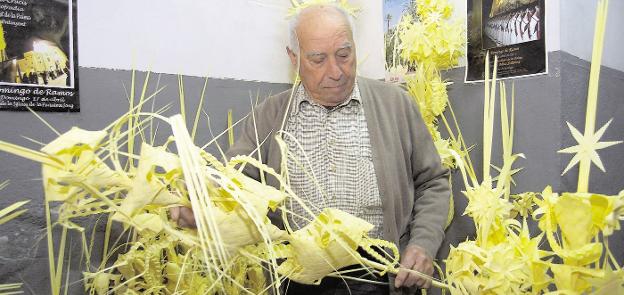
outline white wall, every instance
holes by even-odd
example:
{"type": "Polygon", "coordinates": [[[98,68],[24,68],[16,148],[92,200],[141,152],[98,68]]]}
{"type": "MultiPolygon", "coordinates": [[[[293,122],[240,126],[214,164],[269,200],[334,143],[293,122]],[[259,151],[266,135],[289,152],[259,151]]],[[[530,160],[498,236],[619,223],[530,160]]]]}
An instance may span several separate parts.
{"type": "MultiPolygon", "coordinates": [[[[78,2],[79,42],[79,61],[81,66],[101,68],[151,70],[157,72],[280,83],[291,82],[290,68],[285,52],[287,41],[287,28],[286,11],[291,5],[289,0],[82,0],[78,2]]],[[[578,0],[546,0],[547,18],[547,51],[565,50],[584,59],[591,58],[591,39],[596,1],[578,0]]],[[[359,74],[373,78],[384,78],[382,8],[382,0],[353,0],[354,4],[361,7],[362,11],[356,21],[356,41],[358,48],[359,74]]],[[[617,53],[618,44],[623,44],[624,35],[615,31],[624,26],[624,0],[611,0],[611,6],[605,51],[604,65],[624,70],[624,55],[617,53]]],[[[449,0],[455,7],[454,17],[465,18],[466,0],[449,0]]]]}
{"type": "MultiPolygon", "coordinates": [[[[546,47],[549,52],[558,51],[561,49],[561,0],[545,0],[546,12],[546,47]]],[[[563,0],[563,2],[569,1],[571,0],[563,0]]],[[[581,0],[586,1],[588,0],[581,0]]]]}
{"type": "MultiPolygon", "coordinates": [[[[286,13],[291,4],[289,0],[108,0],[80,0],[78,4],[79,44],[79,64],[84,67],[119,69],[151,70],[155,72],[168,73],[281,83],[290,82],[290,68],[285,50],[288,39],[286,13]]],[[[356,21],[357,30],[356,41],[358,47],[359,69],[360,74],[374,78],[383,78],[383,36],[381,23],[382,11],[382,1],[359,0],[352,3],[363,8],[356,21]]]]}
{"type": "MultiPolygon", "coordinates": [[[[585,60],[591,61],[592,49],[592,43],[594,32],[594,26],[597,4],[596,0],[589,1],[585,0],[563,0],[561,4],[561,49],[585,60]]],[[[624,46],[624,33],[621,32],[624,27],[624,0],[610,0],[608,13],[602,64],[609,67],[622,71],[624,71],[624,55],[621,51],[624,46]]]]}

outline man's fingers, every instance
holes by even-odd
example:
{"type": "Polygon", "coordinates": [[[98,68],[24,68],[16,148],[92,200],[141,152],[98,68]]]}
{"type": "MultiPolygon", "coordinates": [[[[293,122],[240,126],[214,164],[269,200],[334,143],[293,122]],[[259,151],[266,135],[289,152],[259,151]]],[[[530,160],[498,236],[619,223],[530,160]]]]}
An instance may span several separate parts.
{"type": "MultiPolygon", "coordinates": [[[[401,273],[406,274],[404,279],[401,281],[401,285],[397,285],[397,280],[395,280],[395,287],[398,287],[397,288],[402,286],[406,287],[410,287],[417,286],[423,288],[428,288],[430,285],[431,281],[416,274],[412,272],[404,271],[401,273]]],[[[413,269],[417,271],[419,270],[413,269]]]]}
{"type": "Polygon", "coordinates": [[[432,276],[433,272],[432,262],[429,261],[423,257],[420,257],[417,261],[412,268],[413,269],[422,273],[429,276],[432,276]]]}
{"type": "Polygon", "coordinates": [[[407,287],[411,287],[415,285],[417,283],[418,279],[418,278],[415,274],[411,273],[410,272],[403,284],[403,286],[407,287]]]}
{"type": "MultiPolygon", "coordinates": [[[[416,245],[412,245],[407,247],[402,256],[401,261],[401,267],[409,270],[413,270],[428,276],[433,276],[433,271],[432,258],[426,253],[424,249],[416,245]]],[[[431,284],[431,280],[422,277],[422,276],[406,270],[400,270],[395,280],[395,288],[404,287],[410,287],[417,286],[423,288],[428,288],[431,284]]]]}
{"type": "Polygon", "coordinates": [[[415,286],[421,288],[419,287],[423,287],[421,286],[424,285],[425,280],[419,277],[416,277],[414,280],[414,284],[411,286],[415,286]]]}
{"type": "Polygon", "coordinates": [[[196,224],[193,212],[191,208],[185,207],[180,207],[180,213],[181,219],[185,221],[185,227],[196,227],[196,224]]]}
{"type": "MultiPolygon", "coordinates": [[[[395,287],[398,288],[404,286],[410,286],[414,284],[414,279],[412,274],[411,274],[407,271],[403,270],[399,270],[399,272],[395,280],[395,287]],[[407,285],[410,284],[411,282],[411,285],[407,285]]],[[[408,269],[412,269],[413,266],[415,262],[415,258],[413,256],[409,255],[404,255],[401,259],[401,260],[400,264],[402,268],[408,269]]]]}
{"type": "Polygon", "coordinates": [[[395,279],[395,288],[398,288],[404,285],[404,281],[406,280],[408,274],[406,271],[402,270],[401,269],[395,279]]]}
{"type": "Polygon", "coordinates": [[[403,255],[405,256],[401,257],[400,265],[405,268],[410,269],[412,269],[414,265],[415,265],[417,261],[417,257],[413,255],[403,255]]]}
{"type": "Polygon", "coordinates": [[[183,219],[179,219],[177,222],[178,226],[181,227],[189,227],[189,226],[185,220],[183,219]]]}
{"type": "Polygon", "coordinates": [[[179,227],[196,227],[196,223],[192,209],[187,207],[183,207],[174,207],[169,209],[171,219],[176,222],[179,227]]]}
{"type": "Polygon", "coordinates": [[[170,216],[172,220],[177,222],[179,218],[180,214],[180,207],[173,207],[169,209],[170,212],[170,216]]]}
{"type": "MultiPolygon", "coordinates": [[[[431,276],[433,275],[433,270],[432,263],[427,259],[420,259],[422,260],[418,261],[414,267],[414,269],[426,275],[431,276]]],[[[419,278],[416,283],[419,287],[424,288],[429,288],[431,284],[431,280],[420,277],[419,278]]]]}
{"type": "MultiPolygon", "coordinates": [[[[420,271],[421,267],[423,258],[421,257],[419,247],[409,246],[404,252],[401,258],[400,264],[402,268],[412,270],[416,270],[420,271]]],[[[418,277],[417,275],[405,270],[400,270],[395,281],[395,287],[399,288],[403,286],[408,287],[414,286],[417,283],[418,277]]]]}
{"type": "Polygon", "coordinates": [[[423,288],[427,289],[431,287],[431,280],[425,280],[425,282],[422,286],[422,288],[423,288]]]}

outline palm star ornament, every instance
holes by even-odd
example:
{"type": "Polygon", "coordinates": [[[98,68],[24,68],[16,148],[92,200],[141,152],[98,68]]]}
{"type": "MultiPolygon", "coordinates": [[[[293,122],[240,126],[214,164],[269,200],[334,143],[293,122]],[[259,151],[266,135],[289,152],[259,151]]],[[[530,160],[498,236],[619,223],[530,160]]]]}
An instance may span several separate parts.
{"type": "Polygon", "coordinates": [[[605,172],[605,169],[601,160],[597,152],[597,150],[603,149],[623,142],[621,141],[609,141],[601,142],[600,140],[603,135],[610,124],[612,120],[610,120],[596,132],[589,131],[582,135],[573,125],[568,122],[566,122],[574,139],[577,141],[578,145],[573,146],[557,151],[561,153],[575,154],[563,172],[562,175],[564,174],[577,164],[584,161],[594,163],[601,171],[605,172]]]}

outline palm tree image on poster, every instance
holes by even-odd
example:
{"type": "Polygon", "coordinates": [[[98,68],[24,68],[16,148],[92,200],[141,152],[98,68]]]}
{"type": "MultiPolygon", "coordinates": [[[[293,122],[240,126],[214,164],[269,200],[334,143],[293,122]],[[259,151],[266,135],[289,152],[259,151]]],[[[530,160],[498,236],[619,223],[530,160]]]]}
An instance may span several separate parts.
{"type": "Polygon", "coordinates": [[[399,42],[398,35],[398,27],[402,19],[403,15],[409,15],[417,19],[415,0],[384,0],[383,3],[384,26],[383,24],[384,34],[384,47],[385,57],[386,79],[387,82],[403,82],[402,77],[408,70],[407,64],[400,56],[397,46],[399,42]]]}

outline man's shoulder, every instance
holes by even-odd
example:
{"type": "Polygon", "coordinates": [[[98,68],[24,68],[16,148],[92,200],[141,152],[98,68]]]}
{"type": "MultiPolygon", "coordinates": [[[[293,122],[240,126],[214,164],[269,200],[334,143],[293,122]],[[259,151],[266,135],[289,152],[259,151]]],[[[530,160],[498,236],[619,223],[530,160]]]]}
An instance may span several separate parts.
{"type": "Polygon", "coordinates": [[[375,100],[382,100],[381,102],[385,104],[388,103],[398,103],[400,104],[411,103],[411,99],[409,98],[409,94],[401,87],[397,84],[388,83],[383,81],[368,78],[364,77],[358,77],[358,85],[360,92],[363,96],[368,96],[368,99],[375,100]]]}
{"type": "Polygon", "coordinates": [[[287,89],[283,91],[276,94],[271,94],[273,95],[268,96],[266,100],[268,100],[270,99],[272,103],[285,103],[289,98],[292,92],[292,86],[287,89]]]}
{"type": "Polygon", "coordinates": [[[360,76],[357,77],[359,87],[369,87],[373,89],[382,90],[387,90],[385,91],[400,89],[397,85],[384,82],[384,81],[379,80],[360,76]]]}
{"type": "Polygon", "coordinates": [[[274,115],[276,113],[282,112],[287,105],[288,100],[289,100],[292,89],[290,88],[279,93],[275,94],[269,96],[260,103],[256,108],[257,111],[265,113],[270,113],[274,115]]]}

